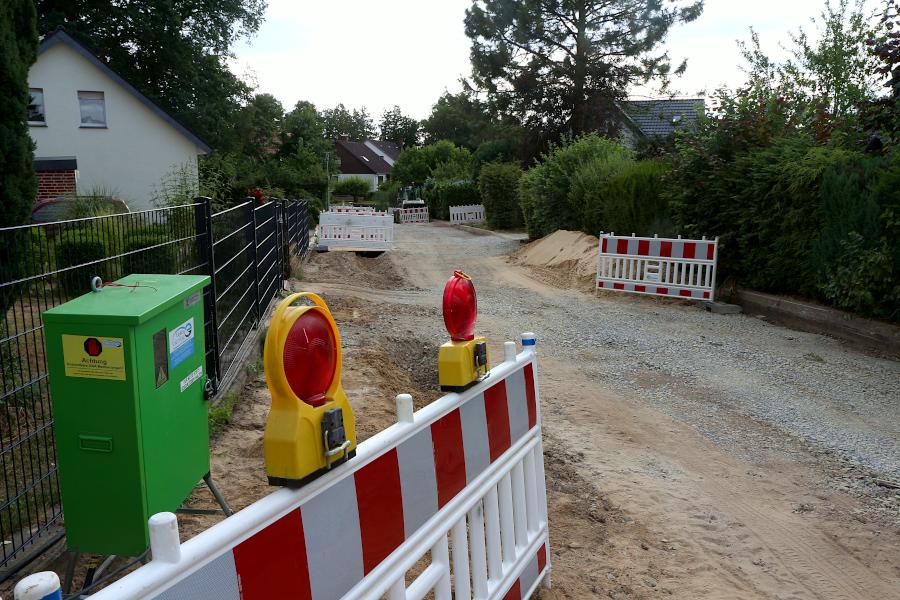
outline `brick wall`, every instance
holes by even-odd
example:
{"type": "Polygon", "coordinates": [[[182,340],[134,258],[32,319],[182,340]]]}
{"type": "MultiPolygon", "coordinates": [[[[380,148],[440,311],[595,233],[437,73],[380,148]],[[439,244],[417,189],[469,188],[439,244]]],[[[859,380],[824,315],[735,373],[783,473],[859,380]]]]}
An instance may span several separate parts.
{"type": "Polygon", "coordinates": [[[42,171],[37,173],[38,179],[38,187],[37,200],[38,202],[49,199],[54,199],[60,196],[70,196],[75,194],[76,190],[76,175],[74,170],[65,170],[63,171],[42,171]]]}

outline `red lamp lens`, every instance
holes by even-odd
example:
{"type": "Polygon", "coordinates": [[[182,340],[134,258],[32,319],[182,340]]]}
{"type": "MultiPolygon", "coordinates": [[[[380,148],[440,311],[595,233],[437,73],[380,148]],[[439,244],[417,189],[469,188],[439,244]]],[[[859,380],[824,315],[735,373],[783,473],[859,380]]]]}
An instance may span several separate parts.
{"type": "Polygon", "coordinates": [[[312,406],[320,406],[326,402],[325,393],[335,377],[338,350],[335,337],[328,319],[318,310],[313,309],[307,311],[293,322],[286,340],[283,353],[284,370],[289,385],[294,393],[302,400],[312,406]]]}
{"type": "Polygon", "coordinates": [[[477,314],[477,303],[475,289],[471,279],[461,271],[456,271],[446,284],[443,296],[443,314],[445,326],[453,341],[468,341],[474,339],[474,330],[477,314]]]}

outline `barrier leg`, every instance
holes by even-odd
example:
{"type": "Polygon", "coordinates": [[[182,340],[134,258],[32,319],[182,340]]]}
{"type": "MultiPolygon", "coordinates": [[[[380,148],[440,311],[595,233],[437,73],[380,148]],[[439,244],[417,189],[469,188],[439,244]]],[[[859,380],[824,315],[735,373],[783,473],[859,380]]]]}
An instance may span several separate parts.
{"type": "Polygon", "coordinates": [[[456,600],[471,600],[471,590],[469,564],[469,551],[467,535],[466,518],[464,516],[452,526],[452,544],[454,587],[456,600]]]}

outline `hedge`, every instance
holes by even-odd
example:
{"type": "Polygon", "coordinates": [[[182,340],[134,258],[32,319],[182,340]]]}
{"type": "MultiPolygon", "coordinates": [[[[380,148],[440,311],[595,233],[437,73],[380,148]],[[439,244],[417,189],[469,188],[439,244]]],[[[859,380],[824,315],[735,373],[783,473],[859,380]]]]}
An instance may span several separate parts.
{"type": "Polygon", "coordinates": [[[486,164],[481,168],[478,183],[482,203],[485,208],[485,215],[488,225],[495,229],[509,229],[520,227],[523,221],[521,209],[518,200],[518,185],[523,171],[517,164],[495,162],[486,164]]]}

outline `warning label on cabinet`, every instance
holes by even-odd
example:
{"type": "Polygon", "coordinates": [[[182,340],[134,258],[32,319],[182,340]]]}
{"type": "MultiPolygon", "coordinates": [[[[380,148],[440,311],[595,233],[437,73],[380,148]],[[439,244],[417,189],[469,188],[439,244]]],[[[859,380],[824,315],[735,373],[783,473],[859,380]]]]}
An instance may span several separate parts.
{"type": "Polygon", "coordinates": [[[108,337],[72,335],[64,334],[62,338],[63,356],[66,377],[76,377],[124,381],[126,379],[124,353],[124,338],[112,338],[108,337]]]}

